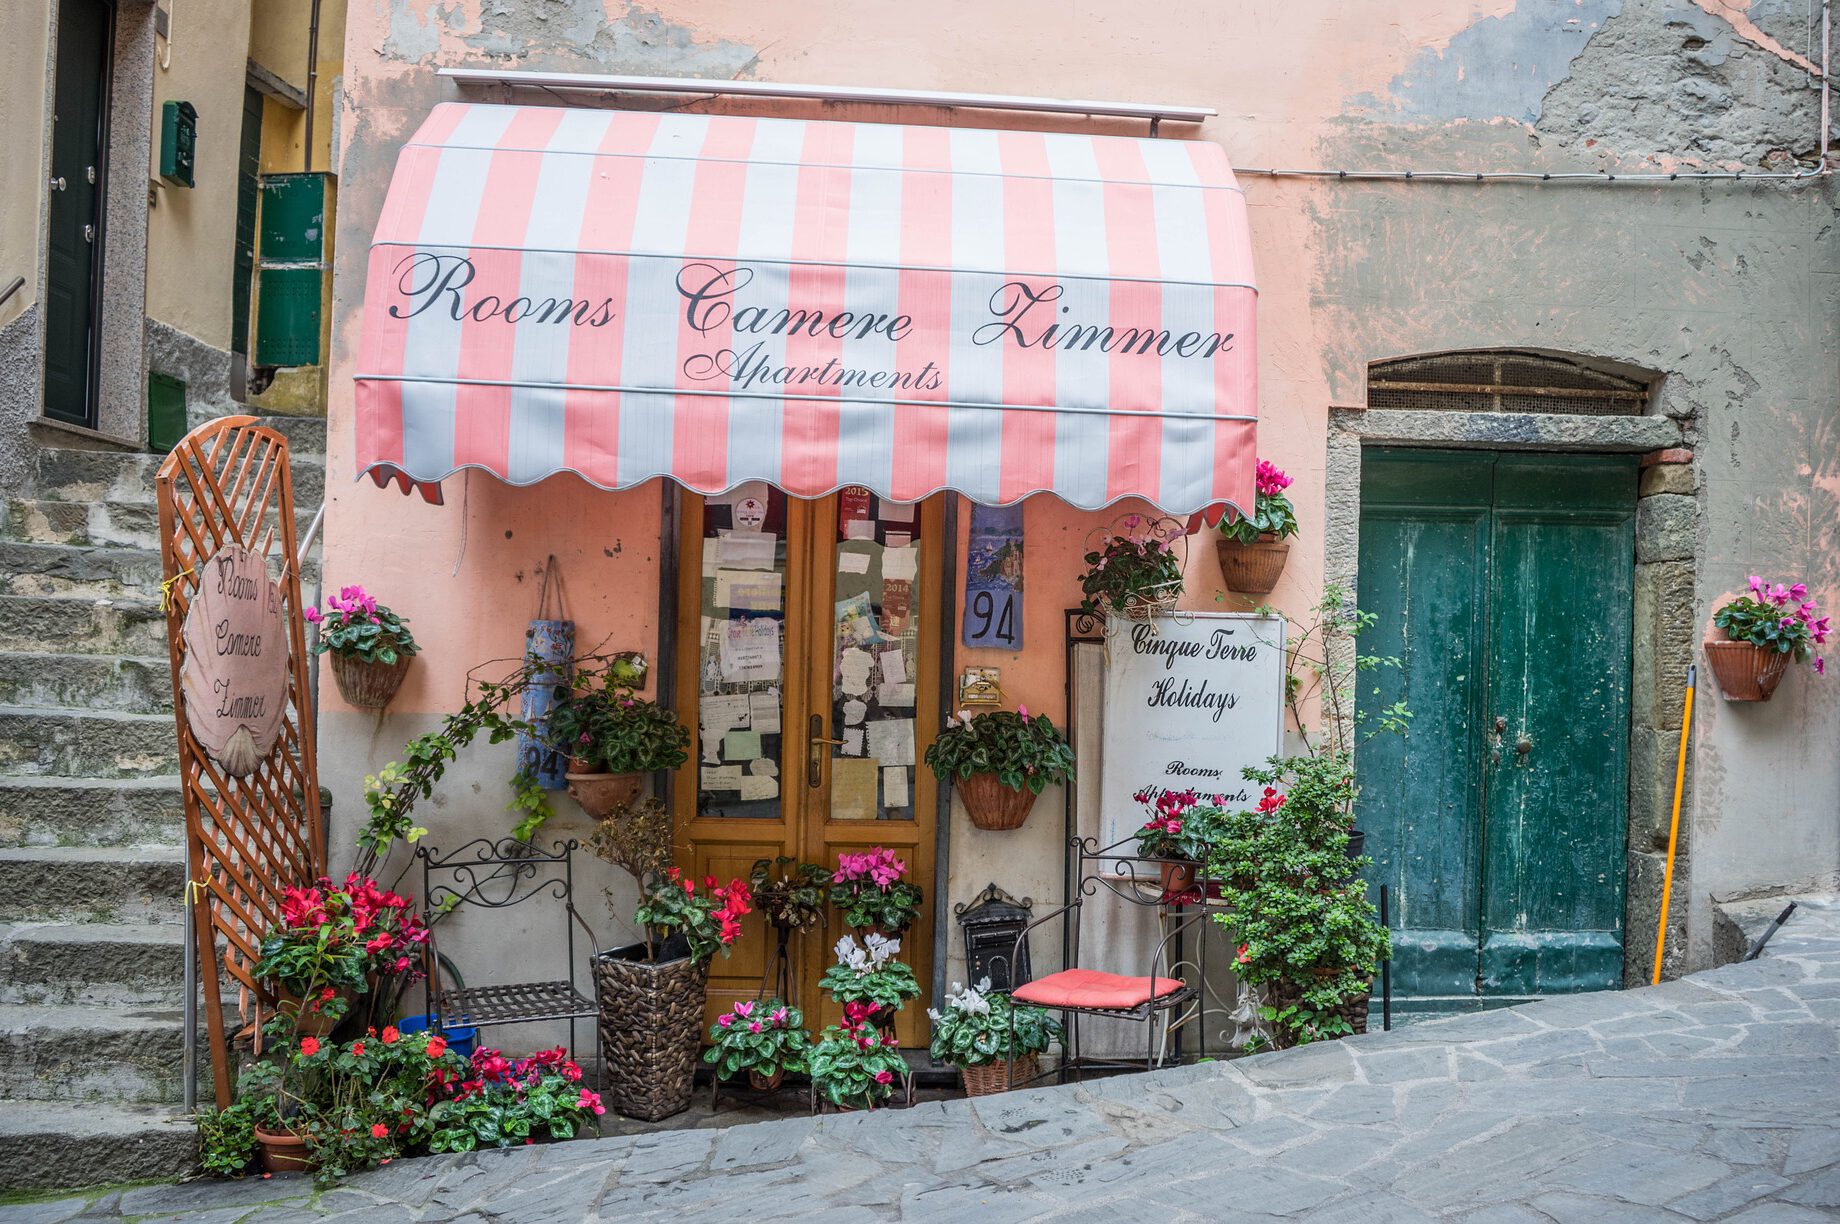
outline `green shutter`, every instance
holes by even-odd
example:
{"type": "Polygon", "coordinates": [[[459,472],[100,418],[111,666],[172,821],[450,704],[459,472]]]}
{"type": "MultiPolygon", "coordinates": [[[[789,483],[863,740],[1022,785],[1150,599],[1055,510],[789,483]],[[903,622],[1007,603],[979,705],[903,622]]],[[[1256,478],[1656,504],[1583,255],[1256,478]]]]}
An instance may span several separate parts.
{"type": "Polygon", "coordinates": [[[326,269],[326,176],[319,173],[267,175],[261,181],[260,280],[257,313],[256,364],[264,366],[310,366],[321,362],[322,299],[326,269]]]}
{"type": "Polygon", "coordinates": [[[157,452],[169,452],[182,440],[187,430],[185,383],[171,376],[156,372],[149,375],[148,403],[148,449],[157,452]]]}

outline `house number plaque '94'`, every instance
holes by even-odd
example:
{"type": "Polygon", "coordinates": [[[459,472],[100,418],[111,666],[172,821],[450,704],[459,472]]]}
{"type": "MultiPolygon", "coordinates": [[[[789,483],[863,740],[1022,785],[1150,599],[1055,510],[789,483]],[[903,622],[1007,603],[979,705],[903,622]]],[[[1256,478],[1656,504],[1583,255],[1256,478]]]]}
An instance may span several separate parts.
{"type": "Polygon", "coordinates": [[[260,554],[234,544],[217,552],[199,567],[200,580],[182,627],[185,654],[180,673],[187,723],[200,746],[231,776],[248,776],[268,756],[278,736],[286,703],[288,679],[288,631],[280,594],[260,554]]]}

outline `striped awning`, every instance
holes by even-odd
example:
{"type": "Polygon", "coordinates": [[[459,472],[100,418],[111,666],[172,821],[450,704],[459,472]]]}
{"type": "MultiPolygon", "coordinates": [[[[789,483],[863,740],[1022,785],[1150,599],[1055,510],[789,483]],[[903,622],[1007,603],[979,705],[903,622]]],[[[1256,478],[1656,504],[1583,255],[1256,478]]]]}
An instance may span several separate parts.
{"type": "Polygon", "coordinates": [[[1255,296],[1245,202],[1219,146],[1193,141],[542,107],[441,104],[401,152],[371,249],[356,378],[358,463],[362,472],[429,483],[474,466],[521,485],[568,470],[601,487],[626,488],[662,475],[707,494],[759,479],[806,498],[856,484],[901,502],[950,488],[983,503],[1006,504],[1043,489],[1086,509],[1138,494],[1176,515],[1224,502],[1251,508],[1256,464],[1255,296]]]}

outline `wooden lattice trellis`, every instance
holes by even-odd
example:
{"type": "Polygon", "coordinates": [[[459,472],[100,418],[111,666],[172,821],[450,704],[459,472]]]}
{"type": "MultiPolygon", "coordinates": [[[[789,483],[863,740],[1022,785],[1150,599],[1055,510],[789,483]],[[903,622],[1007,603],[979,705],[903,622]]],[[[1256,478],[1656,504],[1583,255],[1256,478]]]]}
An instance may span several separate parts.
{"type": "Polygon", "coordinates": [[[309,883],[325,873],[325,849],[315,756],[311,695],[301,607],[293,499],[286,438],[247,415],[219,418],[189,433],[159,468],[157,486],[167,623],[186,828],[188,873],[187,900],[194,923],[218,1105],[229,1105],[233,1078],[221,996],[224,974],[265,1004],[272,996],[253,974],[263,932],[278,922],[284,889],[309,883]],[[220,549],[238,543],[267,558],[282,597],[289,638],[288,703],[280,734],[266,758],[247,777],[229,777],[204,751],[189,727],[181,675],[187,649],[181,631],[205,562],[220,549]]]}

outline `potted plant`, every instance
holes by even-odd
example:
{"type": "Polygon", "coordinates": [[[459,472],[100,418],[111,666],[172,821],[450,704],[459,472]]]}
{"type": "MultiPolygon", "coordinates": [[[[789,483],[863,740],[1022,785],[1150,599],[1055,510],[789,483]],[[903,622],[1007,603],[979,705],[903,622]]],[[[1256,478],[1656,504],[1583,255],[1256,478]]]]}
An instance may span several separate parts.
{"type": "Polygon", "coordinates": [[[904,1002],[919,996],[920,989],[911,967],[895,958],[900,950],[900,942],[870,932],[860,946],[852,936],[843,936],[833,948],[838,960],[824,972],[818,984],[847,1009],[852,1004],[860,1005],[865,1019],[879,1029],[891,1030],[896,1012],[904,1002]]]}
{"type": "Polygon", "coordinates": [[[347,704],[360,708],[379,709],[386,707],[401,685],[409,663],[418,650],[405,620],[378,602],[359,585],[343,587],[338,595],[327,597],[325,611],[310,606],[303,613],[306,620],[320,626],[316,653],[330,653],[336,685],[347,704]]]}
{"type": "Polygon", "coordinates": [[[521,1146],[544,1140],[560,1141],[573,1138],[589,1126],[599,1128],[598,1118],[606,1113],[600,1094],[584,1086],[582,1069],[558,1046],[513,1061],[494,1049],[477,1049],[468,1063],[467,1074],[456,1082],[443,1079],[440,1093],[428,1110],[426,1147],[430,1153],[469,1151],[481,1148],[521,1146]]]}
{"type": "Polygon", "coordinates": [[[749,885],[756,907],[766,920],[779,931],[800,932],[815,928],[824,921],[827,889],[834,874],[819,863],[801,862],[791,856],[756,859],[750,870],[749,885]]]}
{"type": "Polygon", "coordinates": [[[1021,827],[1044,787],[1064,783],[1074,774],[1074,756],[1068,743],[1046,715],[1030,716],[1025,705],[1014,712],[992,711],[978,715],[963,710],[947,719],[946,726],[925,752],[924,761],[939,778],[952,780],[975,827],[988,830],[1009,830],[1021,827]]]}
{"type": "Polygon", "coordinates": [[[1262,595],[1274,590],[1287,559],[1290,546],[1283,541],[1299,532],[1293,505],[1282,492],[1292,484],[1292,478],[1266,460],[1257,461],[1255,507],[1250,518],[1229,508],[1220,524],[1216,550],[1224,582],[1231,590],[1262,595]]]}
{"type": "Polygon", "coordinates": [[[741,932],[741,918],[752,910],[748,886],[739,878],[722,887],[712,875],[698,883],[674,866],[653,877],[634,915],[645,934],[642,942],[598,953],[594,960],[600,1003],[599,1029],[606,1095],[612,1107],[629,1116],[655,1122],[689,1106],[703,1014],[709,962],[718,951],[726,955],[741,932]]]}
{"type": "Polygon", "coordinates": [[[1816,603],[1808,599],[1805,584],[1771,584],[1754,575],[1749,578],[1749,593],[1718,608],[1712,620],[1725,639],[1707,641],[1702,645],[1723,697],[1730,701],[1769,701],[1790,663],[1812,660],[1816,674],[1825,674],[1824,659],[1814,653],[1830,634],[1830,617],[1819,616],[1816,603]]]}
{"type": "Polygon", "coordinates": [[[688,757],[690,736],[673,713],[656,703],[636,696],[610,666],[607,670],[582,669],[548,716],[548,741],[569,755],[568,791],[589,814],[599,819],[637,799],[647,773],[678,768],[688,757]]]}
{"type": "Polygon", "coordinates": [[[826,1027],[810,1055],[809,1066],[815,1097],[843,1111],[859,1109],[873,1110],[894,1096],[897,1084],[907,1083],[907,1067],[894,1038],[846,1012],[845,1024],[826,1027]]]}
{"type": "Polygon", "coordinates": [[[1181,896],[1194,888],[1197,875],[1211,854],[1213,822],[1221,814],[1218,807],[1202,803],[1202,797],[1194,791],[1158,791],[1148,787],[1132,797],[1148,809],[1149,818],[1135,833],[1137,857],[1158,863],[1160,870],[1160,882],[1166,897],[1181,896]]]}
{"type": "Polygon", "coordinates": [[[745,1072],[752,1087],[763,1092],[779,1088],[787,1071],[797,1074],[806,1072],[812,1045],[800,1012],[776,997],[764,1000],[740,1001],[719,1017],[709,1031],[711,1046],[704,1054],[704,1061],[712,1065],[718,1078],[727,1079],[745,1072]]]}
{"type": "Polygon", "coordinates": [[[1117,615],[1144,622],[1173,610],[1182,591],[1184,569],[1173,548],[1175,539],[1183,538],[1180,525],[1169,519],[1151,519],[1135,514],[1124,517],[1119,529],[1085,554],[1086,571],[1082,576],[1082,612],[1089,616],[1117,615]]]}
{"type": "Polygon", "coordinates": [[[898,937],[915,920],[923,899],[922,889],[904,880],[908,865],[890,849],[876,846],[865,852],[839,854],[839,866],[833,874],[829,895],[831,903],[843,911],[844,924],[854,930],[872,929],[887,938],[898,937]]]}
{"type": "Polygon", "coordinates": [[[337,888],[324,876],[311,887],[284,890],[280,923],[263,936],[255,973],[274,986],[280,1014],[292,1020],[294,1033],[324,1038],[348,1012],[354,996],[367,991],[384,975],[420,972],[421,948],[428,938],[427,925],[406,899],[353,872],[337,888]]]}
{"type": "Polygon", "coordinates": [[[968,988],[955,983],[943,1010],[928,1009],[934,1028],[929,1051],[935,1059],[959,1067],[968,1097],[1007,1091],[1014,1084],[1034,1079],[1039,1074],[1039,1057],[1061,1033],[1061,1025],[1044,1009],[1030,1005],[1015,1005],[1007,994],[992,992],[989,977],[968,988]]]}

